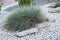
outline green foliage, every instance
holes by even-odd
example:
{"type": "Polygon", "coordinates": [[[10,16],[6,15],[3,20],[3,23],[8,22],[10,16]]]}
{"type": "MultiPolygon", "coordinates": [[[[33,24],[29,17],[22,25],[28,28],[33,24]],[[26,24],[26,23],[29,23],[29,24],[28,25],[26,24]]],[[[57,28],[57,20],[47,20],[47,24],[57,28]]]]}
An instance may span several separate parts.
{"type": "Polygon", "coordinates": [[[53,6],[55,7],[53,8],[60,7],[60,2],[57,2],[55,6],[53,6]]]}
{"type": "Polygon", "coordinates": [[[33,4],[33,0],[18,0],[18,1],[19,6],[23,6],[26,5],[24,6],[29,5],[33,4]]]}
{"type": "Polygon", "coordinates": [[[2,6],[0,2],[0,12],[1,10],[1,6],[2,6]]]}
{"type": "Polygon", "coordinates": [[[0,7],[0,12],[1,10],[1,5],[0,7]]]}
{"type": "Polygon", "coordinates": [[[40,7],[38,6],[29,6],[25,7],[22,7],[17,9],[10,14],[7,18],[5,22],[5,23],[4,27],[11,31],[21,31],[26,30],[32,28],[36,27],[35,26],[35,24],[42,22],[43,22],[44,19],[41,19],[44,17],[42,13],[40,11],[40,7]]]}
{"type": "Polygon", "coordinates": [[[1,12],[1,8],[3,4],[4,3],[0,2],[0,10],[1,12]]]}
{"type": "Polygon", "coordinates": [[[39,8],[35,7],[31,6],[33,7],[22,7],[17,9],[13,12],[12,12],[10,16],[8,16],[8,18],[6,20],[6,24],[4,26],[9,30],[17,31],[17,30],[21,31],[26,30],[30,28],[35,25],[35,24],[39,22],[39,18],[38,20],[37,15],[38,15],[40,11],[39,12],[39,8]]]}
{"type": "Polygon", "coordinates": [[[50,2],[50,0],[47,1],[50,2]]]}

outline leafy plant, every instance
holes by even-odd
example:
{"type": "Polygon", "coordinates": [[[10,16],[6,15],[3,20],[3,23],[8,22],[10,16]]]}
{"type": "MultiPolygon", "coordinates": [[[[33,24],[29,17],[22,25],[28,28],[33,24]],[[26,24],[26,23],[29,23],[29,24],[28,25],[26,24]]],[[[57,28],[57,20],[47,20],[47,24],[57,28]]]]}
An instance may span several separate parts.
{"type": "Polygon", "coordinates": [[[50,0],[47,1],[50,2],[50,0]]]}
{"type": "Polygon", "coordinates": [[[26,5],[24,6],[29,5],[33,4],[33,0],[18,0],[18,1],[19,6],[23,6],[26,5]]]}
{"type": "Polygon", "coordinates": [[[1,5],[0,7],[0,12],[1,10],[1,5]]]}
{"type": "Polygon", "coordinates": [[[53,8],[60,7],[60,2],[57,2],[55,6],[53,6],[55,7],[53,8]]]}
{"type": "Polygon", "coordinates": [[[4,3],[0,2],[0,10],[1,12],[1,8],[3,4],[4,3]]]}

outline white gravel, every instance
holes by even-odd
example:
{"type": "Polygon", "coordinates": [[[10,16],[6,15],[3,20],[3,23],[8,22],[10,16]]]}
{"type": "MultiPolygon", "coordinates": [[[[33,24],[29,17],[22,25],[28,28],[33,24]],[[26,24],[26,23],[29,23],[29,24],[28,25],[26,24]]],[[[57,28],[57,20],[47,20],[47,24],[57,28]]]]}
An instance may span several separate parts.
{"type": "MultiPolygon", "coordinates": [[[[35,34],[30,34],[22,37],[19,37],[18,36],[17,37],[13,35],[13,33],[5,31],[1,26],[2,24],[1,24],[2,19],[4,17],[4,15],[6,15],[6,14],[2,14],[0,15],[0,40],[60,40],[60,12],[59,13],[51,13],[51,15],[53,15],[56,18],[55,21],[51,23],[52,24],[44,28],[40,28],[40,29],[38,29],[38,32],[36,32],[35,34]],[[3,17],[2,17],[3,16],[3,17]]],[[[46,6],[45,6],[46,7],[46,6]]]]}

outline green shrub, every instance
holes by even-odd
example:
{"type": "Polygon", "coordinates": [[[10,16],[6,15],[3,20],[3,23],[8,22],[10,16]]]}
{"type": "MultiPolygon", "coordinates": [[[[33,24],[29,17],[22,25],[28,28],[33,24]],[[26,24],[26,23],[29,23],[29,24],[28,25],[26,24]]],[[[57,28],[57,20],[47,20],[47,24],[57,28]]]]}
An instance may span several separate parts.
{"type": "Polygon", "coordinates": [[[0,7],[0,12],[1,10],[1,5],[0,7]]]}
{"type": "Polygon", "coordinates": [[[39,6],[29,6],[25,7],[22,7],[17,9],[8,16],[5,23],[4,27],[11,31],[19,31],[17,30],[21,31],[29,29],[35,27],[35,24],[42,22],[47,19],[45,17],[40,11],[41,11],[41,10],[39,6]]]}
{"type": "Polygon", "coordinates": [[[55,8],[60,7],[60,2],[57,2],[55,6],[53,7],[55,8]]]}
{"type": "Polygon", "coordinates": [[[3,2],[0,2],[0,10],[1,12],[1,8],[3,4],[3,2]]]}
{"type": "Polygon", "coordinates": [[[33,0],[18,0],[18,1],[19,6],[23,6],[26,5],[24,6],[29,5],[33,4],[33,0]]]}

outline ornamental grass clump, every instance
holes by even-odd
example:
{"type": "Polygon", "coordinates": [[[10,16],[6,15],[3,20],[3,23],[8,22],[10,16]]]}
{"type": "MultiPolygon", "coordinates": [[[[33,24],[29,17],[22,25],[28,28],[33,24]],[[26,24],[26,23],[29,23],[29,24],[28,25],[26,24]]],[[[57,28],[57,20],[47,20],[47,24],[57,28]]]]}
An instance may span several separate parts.
{"type": "Polygon", "coordinates": [[[45,13],[43,11],[40,6],[26,6],[28,7],[23,7],[19,8],[14,11],[10,13],[10,15],[6,18],[4,26],[7,30],[12,31],[21,31],[26,30],[32,28],[34,28],[36,24],[41,23],[49,19],[47,18],[45,13]]]}

